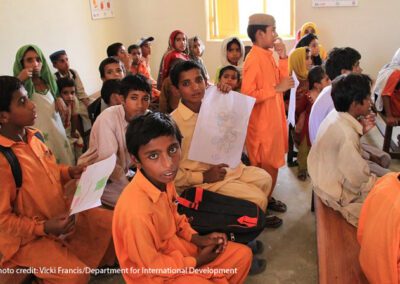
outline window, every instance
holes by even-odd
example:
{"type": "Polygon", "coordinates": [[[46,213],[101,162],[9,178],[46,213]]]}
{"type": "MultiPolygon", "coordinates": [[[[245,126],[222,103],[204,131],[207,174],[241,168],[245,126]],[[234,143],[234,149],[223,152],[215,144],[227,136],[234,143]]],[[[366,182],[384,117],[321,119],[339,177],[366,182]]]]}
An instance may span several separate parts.
{"type": "Polygon", "coordinates": [[[210,39],[223,39],[232,36],[237,36],[241,38],[247,38],[247,31],[248,19],[251,14],[258,13],[265,13],[273,15],[277,23],[277,29],[279,36],[285,38],[294,36],[294,0],[209,0],[209,31],[210,39]]]}

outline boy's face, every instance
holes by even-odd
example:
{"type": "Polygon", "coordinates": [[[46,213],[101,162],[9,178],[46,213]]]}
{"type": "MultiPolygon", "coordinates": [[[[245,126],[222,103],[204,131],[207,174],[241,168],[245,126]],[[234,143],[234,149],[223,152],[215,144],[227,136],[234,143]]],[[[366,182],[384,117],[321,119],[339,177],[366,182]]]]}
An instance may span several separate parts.
{"type": "Polygon", "coordinates": [[[194,67],[193,69],[186,71],[180,73],[179,78],[178,89],[182,97],[182,101],[187,107],[191,109],[195,109],[202,104],[201,103],[204,96],[205,90],[205,81],[202,75],[200,70],[194,67]]]}
{"type": "Polygon", "coordinates": [[[146,42],[142,44],[141,47],[142,56],[146,58],[149,55],[151,55],[151,44],[148,42],[146,42]]]}
{"type": "Polygon", "coordinates": [[[123,62],[129,57],[129,54],[127,52],[125,47],[123,46],[121,46],[118,51],[117,53],[117,57],[123,62]]]}
{"type": "Polygon", "coordinates": [[[128,122],[140,115],[143,115],[149,107],[150,101],[151,98],[149,94],[143,91],[135,90],[130,90],[127,96],[124,101],[125,117],[128,122]]]}
{"type": "Polygon", "coordinates": [[[62,98],[67,105],[69,105],[73,103],[75,98],[75,87],[71,86],[72,87],[66,87],[62,88],[61,92],[60,93],[62,97],[62,98]]]}
{"type": "Polygon", "coordinates": [[[240,46],[236,43],[232,43],[227,50],[227,59],[232,65],[237,66],[240,59],[242,55],[240,46]]]}
{"type": "Polygon", "coordinates": [[[200,46],[201,47],[199,42],[197,41],[196,40],[193,44],[192,48],[192,52],[194,56],[199,57],[201,57],[201,50],[200,46]]]}
{"type": "Polygon", "coordinates": [[[145,172],[146,177],[157,187],[160,189],[164,189],[166,184],[174,181],[176,175],[179,168],[179,164],[181,156],[181,151],[179,143],[175,136],[160,136],[151,140],[145,145],[139,147],[138,154],[140,161],[136,161],[140,164],[141,169],[145,172]]]}
{"type": "Polygon", "coordinates": [[[238,74],[236,71],[232,70],[226,70],[222,75],[220,79],[220,82],[224,84],[227,84],[232,87],[233,90],[237,88],[239,83],[238,78],[238,74]]]}
{"type": "Polygon", "coordinates": [[[186,43],[186,38],[183,34],[179,33],[175,38],[174,42],[174,46],[178,51],[183,52],[186,50],[186,46],[187,42],[186,43]]]}
{"type": "Polygon", "coordinates": [[[261,48],[267,49],[272,48],[274,47],[274,43],[276,40],[278,36],[278,34],[276,31],[276,27],[274,26],[267,26],[265,32],[260,30],[258,31],[257,32],[256,37],[256,41],[261,48]]]}
{"type": "Polygon", "coordinates": [[[121,105],[122,104],[124,100],[123,101],[123,96],[121,94],[117,93],[112,93],[110,97],[109,106],[121,105]]]}
{"type": "Polygon", "coordinates": [[[9,109],[9,111],[0,112],[0,124],[10,124],[15,126],[19,128],[22,128],[26,126],[32,126],[34,123],[37,117],[35,104],[28,98],[27,93],[24,87],[22,87],[13,93],[12,98],[9,109]]]}
{"type": "Polygon", "coordinates": [[[64,74],[69,71],[69,60],[67,55],[61,55],[57,61],[53,63],[54,68],[55,68],[60,72],[64,74]]]}
{"type": "Polygon", "coordinates": [[[106,81],[112,79],[123,79],[124,75],[125,75],[122,67],[120,63],[113,63],[105,65],[104,70],[104,76],[103,81],[106,81]]]}
{"type": "Polygon", "coordinates": [[[41,59],[35,50],[30,50],[26,52],[23,58],[23,67],[32,70],[32,76],[37,77],[41,76],[40,75],[40,72],[42,68],[42,63],[41,59]]]}
{"type": "Polygon", "coordinates": [[[139,48],[135,49],[132,49],[130,55],[131,53],[132,62],[133,64],[137,64],[139,63],[142,56],[141,49],[139,48]]]}
{"type": "Polygon", "coordinates": [[[369,114],[371,110],[371,101],[369,96],[363,100],[362,104],[361,104],[354,102],[355,106],[356,106],[356,110],[357,116],[365,116],[369,114]]]}
{"type": "Polygon", "coordinates": [[[331,84],[331,80],[329,78],[327,74],[326,73],[320,83],[321,85],[321,89],[325,88],[325,87],[330,85],[331,84]]]}

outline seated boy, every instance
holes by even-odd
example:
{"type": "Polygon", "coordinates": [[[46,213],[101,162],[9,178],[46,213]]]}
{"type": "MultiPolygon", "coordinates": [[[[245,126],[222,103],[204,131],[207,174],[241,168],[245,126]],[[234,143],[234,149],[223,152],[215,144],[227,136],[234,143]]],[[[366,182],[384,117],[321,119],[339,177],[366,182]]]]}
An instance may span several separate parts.
{"type": "Polygon", "coordinates": [[[126,50],[125,46],[121,43],[117,42],[112,44],[107,47],[107,56],[110,57],[115,57],[119,59],[123,64],[125,68],[126,73],[128,74],[131,66],[131,62],[132,60],[129,54],[126,50]]]}
{"type": "Polygon", "coordinates": [[[104,102],[109,106],[121,105],[123,102],[123,97],[121,93],[121,80],[119,79],[111,79],[104,82],[103,83],[101,90],[101,97],[104,102]]]}
{"type": "Polygon", "coordinates": [[[63,124],[65,128],[66,134],[68,138],[71,145],[71,149],[73,149],[75,157],[75,162],[82,154],[84,145],[83,140],[80,134],[77,129],[78,121],[78,116],[76,103],[75,96],[75,81],[71,78],[65,77],[57,80],[57,84],[60,94],[66,105],[68,110],[68,114],[63,124]]]}
{"type": "MultiPolygon", "coordinates": [[[[185,188],[194,187],[200,187],[221,194],[251,201],[258,205],[264,212],[266,211],[268,195],[271,189],[271,177],[262,169],[254,167],[248,167],[242,164],[234,169],[230,169],[226,164],[212,165],[188,159],[188,154],[201,105],[205,92],[205,77],[201,70],[201,67],[192,61],[184,61],[177,64],[172,70],[170,76],[173,85],[180,92],[181,98],[178,107],[171,115],[182,132],[183,136],[182,151],[182,158],[175,181],[178,193],[181,193],[185,188]]],[[[277,223],[275,218],[273,223],[268,225],[275,226],[281,226],[281,221],[277,223]]]]}
{"type": "MultiPolygon", "coordinates": [[[[113,57],[110,57],[105,59],[100,63],[99,67],[99,71],[101,79],[104,82],[111,79],[123,79],[125,76],[125,70],[123,66],[121,61],[117,58],[113,57]]],[[[89,116],[93,124],[99,114],[109,106],[108,104],[103,101],[99,94],[94,94],[98,98],[94,102],[90,104],[88,108],[89,116]]]]}
{"type": "Polygon", "coordinates": [[[234,91],[240,92],[240,87],[241,83],[240,74],[239,70],[234,66],[232,65],[228,65],[220,69],[218,77],[218,81],[219,83],[228,85],[232,88],[230,89],[234,91]]]}
{"type": "Polygon", "coordinates": [[[360,137],[374,127],[374,121],[364,126],[356,119],[361,116],[367,116],[370,112],[370,100],[371,80],[367,75],[352,73],[348,75],[341,75],[332,82],[332,97],[335,109],[331,111],[321,125],[316,139],[311,148],[308,158],[308,168],[315,192],[326,205],[340,212],[347,221],[357,227],[358,219],[362,204],[376,180],[376,176],[370,172],[367,161],[362,156],[360,142],[360,137]]]}
{"type": "Polygon", "coordinates": [[[185,216],[179,215],[177,211],[174,179],[178,171],[181,153],[180,146],[182,136],[177,126],[167,115],[159,113],[150,113],[136,119],[129,124],[126,135],[126,143],[130,153],[139,169],[132,181],[124,190],[116,206],[113,221],[113,237],[117,255],[121,268],[128,271],[122,275],[127,283],[173,283],[177,284],[198,283],[243,283],[250,268],[251,252],[246,246],[228,241],[224,233],[213,233],[201,236],[192,229],[185,216]],[[195,268],[202,269],[198,272],[193,272],[195,268]],[[226,269],[222,273],[215,269],[226,269]],[[136,201],[133,207],[132,200],[136,201]]]}
{"type": "Polygon", "coordinates": [[[87,157],[87,153],[93,152],[97,152],[98,156],[97,161],[103,160],[113,154],[116,154],[117,160],[114,170],[109,179],[102,197],[102,203],[110,207],[114,207],[123,189],[128,183],[128,178],[131,174],[129,169],[132,164],[125,141],[125,133],[129,122],[134,118],[147,112],[151,98],[151,87],[145,77],[141,75],[127,75],[121,82],[121,93],[123,97],[123,104],[110,107],[105,110],[99,115],[92,128],[89,146],[89,151],[81,156],[80,161],[84,161],[87,157]]]}
{"type": "Polygon", "coordinates": [[[400,188],[399,173],[390,173],[379,179],[367,197],[362,207],[359,222],[357,236],[361,247],[359,260],[362,269],[370,283],[399,283],[400,279],[400,240],[399,236],[400,228],[400,188]]]}
{"type": "Polygon", "coordinates": [[[79,178],[84,168],[83,166],[70,167],[62,165],[57,165],[54,157],[45,144],[41,142],[42,137],[39,131],[30,127],[34,122],[37,116],[35,106],[29,99],[26,91],[21,82],[16,78],[8,76],[0,76],[0,144],[3,154],[0,153],[1,195],[0,197],[0,269],[19,266],[28,267],[35,269],[35,276],[41,279],[46,283],[87,283],[90,275],[84,269],[88,267],[94,268],[100,266],[102,260],[111,247],[111,230],[112,212],[98,207],[69,217],[70,201],[69,195],[75,191],[72,179],[79,178]],[[11,151],[15,155],[14,159],[9,160],[3,151],[11,151]],[[65,186],[67,182],[72,187],[72,191],[65,186]],[[19,171],[14,168],[17,160],[19,171]]]}

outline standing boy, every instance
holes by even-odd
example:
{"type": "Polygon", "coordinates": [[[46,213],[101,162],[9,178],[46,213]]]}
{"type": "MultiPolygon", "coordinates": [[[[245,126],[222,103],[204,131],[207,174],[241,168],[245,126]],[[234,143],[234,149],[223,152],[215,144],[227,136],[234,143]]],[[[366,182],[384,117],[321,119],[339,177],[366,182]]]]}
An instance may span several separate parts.
{"type": "Polygon", "coordinates": [[[178,171],[181,154],[180,145],[182,138],[180,131],[176,125],[167,115],[159,113],[151,113],[136,119],[130,123],[126,135],[126,143],[130,153],[138,167],[138,171],[131,183],[124,190],[115,209],[113,221],[113,234],[116,251],[121,268],[128,272],[123,274],[126,283],[173,283],[177,284],[198,283],[243,283],[250,268],[251,252],[246,246],[228,241],[225,233],[213,233],[202,236],[192,229],[185,216],[178,214],[176,202],[177,197],[174,185],[174,179],[178,171]],[[224,272],[212,271],[223,268],[224,272]],[[203,269],[195,273],[194,268],[203,269]]]}
{"type": "Polygon", "coordinates": [[[278,35],[276,31],[275,20],[271,15],[263,14],[255,14],[250,16],[247,32],[254,45],[246,58],[243,70],[243,78],[241,90],[242,93],[256,98],[256,102],[251,115],[249,123],[246,141],[246,145],[251,165],[259,167],[267,171],[272,176],[272,189],[269,196],[268,209],[274,210],[280,212],[286,212],[286,205],[271,196],[277,180],[279,168],[285,164],[284,157],[288,147],[288,132],[283,97],[283,93],[294,86],[293,78],[288,77],[288,58],[286,54],[286,49],[283,43],[277,40],[278,35]],[[272,47],[279,54],[279,68],[276,64],[273,56],[272,47]]]}

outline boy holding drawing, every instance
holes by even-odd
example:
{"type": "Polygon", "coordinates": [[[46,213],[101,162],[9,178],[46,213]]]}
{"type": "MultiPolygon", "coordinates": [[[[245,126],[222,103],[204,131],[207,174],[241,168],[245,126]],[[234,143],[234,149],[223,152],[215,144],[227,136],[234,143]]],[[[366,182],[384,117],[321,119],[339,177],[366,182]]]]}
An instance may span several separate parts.
{"type": "Polygon", "coordinates": [[[0,268],[12,268],[18,266],[35,268],[35,276],[48,282],[67,283],[86,283],[90,277],[84,267],[98,267],[110,248],[111,240],[111,224],[112,212],[99,208],[86,211],[77,215],[69,216],[69,201],[66,183],[73,179],[79,178],[85,166],[71,166],[57,165],[53,153],[41,142],[42,136],[38,130],[28,127],[33,125],[37,116],[35,104],[29,99],[21,81],[16,78],[8,76],[0,76],[0,144],[1,148],[0,163],[1,189],[2,193],[0,201],[0,268]],[[22,174],[22,183],[18,184],[18,173],[22,174]],[[76,273],[70,273],[67,269],[75,269],[76,273]]]}

